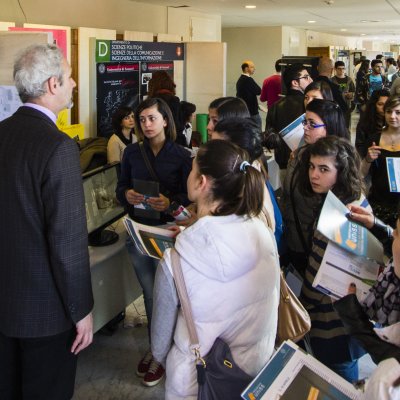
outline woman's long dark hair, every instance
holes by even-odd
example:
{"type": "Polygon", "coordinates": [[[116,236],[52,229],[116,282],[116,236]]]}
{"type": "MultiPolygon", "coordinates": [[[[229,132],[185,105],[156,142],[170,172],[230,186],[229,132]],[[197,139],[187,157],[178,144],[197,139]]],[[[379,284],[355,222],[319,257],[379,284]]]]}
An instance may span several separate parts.
{"type": "Polygon", "coordinates": [[[375,127],[377,120],[382,119],[384,125],[384,118],[378,114],[376,109],[376,105],[380,97],[390,97],[390,92],[386,89],[382,89],[374,91],[373,92],[370,98],[366,104],[365,112],[360,116],[360,121],[363,125],[368,126],[375,127]]]}
{"type": "Polygon", "coordinates": [[[134,113],[133,109],[130,107],[122,106],[116,110],[112,117],[112,124],[114,131],[114,132],[125,145],[131,144],[132,142],[132,136],[134,133],[134,128],[131,130],[130,135],[128,140],[123,134],[121,125],[123,120],[123,119],[129,115],[134,113]]]}
{"type": "Polygon", "coordinates": [[[306,95],[309,91],[313,90],[317,90],[321,92],[323,99],[334,101],[332,91],[328,83],[324,81],[314,81],[308,85],[304,91],[304,95],[306,95]]]}
{"type": "Polygon", "coordinates": [[[361,160],[356,150],[348,140],[334,136],[327,136],[318,140],[313,144],[306,147],[301,156],[301,162],[299,166],[299,187],[301,192],[307,196],[313,193],[309,178],[309,171],[310,159],[312,156],[333,157],[337,170],[337,179],[335,184],[331,190],[340,200],[346,204],[359,199],[364,190],[363,178],[361,172],[361,160]]]}
{"type": "Polygon", "coordinates": [[[306,112],[309,111],[314,113],[318,115],[321,119],[325,125],[327,136],[335,135],[334,136],[350,139],[350,134],[346,126],[345,120],[342,111],[337,103],[333,101],[320,99],[315,99],[306,105],[306,112]]]}
{"type": "Polygon", "coordinates": [[[176,141],[176,130],[174,120],[171,111],[169,107],[165,101],[159,98],[155,97],[153,98],[149,97],[140,103],[137,108],[135,112],[135,124],[138,137],[142,140],[144,137],[140,122],[140,113],[146,109],[156,106],[158,111],[160,112],[163,118],[167,123],[167,125],[164,129],[166,139],[172,141],[176,141]]]}
{"type": "Polygon", "coordinates": [[[171,76],[164,70],[154,72],[148,84],[148,97],[156,97],[160,91],[165,91],[173,95],[177,94],[176,93],[176,85],[173,80],[171,76]]]}
{"type": "Polygon", "coordinates": [[[249,156],[245,151],[229,141],[223,140],[213,140],[201,146],[196,157],[195,161],[198,165],[199,173],[210,178],[212,183],[211,187],[210,200],[219,202],[219,205],[212,215],[218,216],[224,216],[233,214],[255,216],[259,215],[262,210],[263,205],[264,187],[264,181],[261,173],[249,164],[249,156]]]}

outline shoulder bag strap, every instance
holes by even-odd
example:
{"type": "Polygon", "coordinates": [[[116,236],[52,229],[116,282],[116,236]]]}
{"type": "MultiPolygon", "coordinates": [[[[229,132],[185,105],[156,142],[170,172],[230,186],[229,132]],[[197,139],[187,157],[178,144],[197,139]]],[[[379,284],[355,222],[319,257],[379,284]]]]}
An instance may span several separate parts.
{"type": "Polygon", "coordinates": [[[140,141],[139,146],[142,155],[142,157],[150,174],[155,182],[159,182],[159,180],[148,158],[144,147],[144,143],[140,141]]]}
{"type": "Polygon", "coordinates": [[[178,252],[173,248],[171,251],[171,256],[173,275],[174,273],[174,279],[182,309],[184,318],[186,322],[188,328],[191,346],[198,356],[199,342],[196,329],[194,324],[191,307],[182,271],[181,267],[180,258],[178,252]]]}
{"type": "Polygon", "coordinates": [[[290,195],[292,206],[295,222],[297,232],[299,236],[304,250],[307,255],[309,254],[310,250],[303,235],[302,228],[301,230],[301,225],[297,212],[296,203],[294,197],[294,179],[296,172],[297,171],[294,171],[291,178],[290,183],[290,195]]]}

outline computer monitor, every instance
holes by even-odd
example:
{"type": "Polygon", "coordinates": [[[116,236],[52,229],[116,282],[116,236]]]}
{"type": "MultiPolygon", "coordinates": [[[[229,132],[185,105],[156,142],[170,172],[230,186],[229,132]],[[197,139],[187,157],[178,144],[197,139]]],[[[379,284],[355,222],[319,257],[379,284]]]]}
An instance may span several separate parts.
{"type": "Polygon", "coordinates": [[[117,172],[119,168],[119,163],[113,163],[95,169],[83,174],[83,183],[87,223],[87,227],[89,235],[89,245],[94,246],[103,246],[115,243],[118,239],[118,234],[110,230],[106,230],[105,228],[123,216],[125,213],[124,207],[120,205],[116,198],[115,191],[118,180],[118,176],[117,172]]]}

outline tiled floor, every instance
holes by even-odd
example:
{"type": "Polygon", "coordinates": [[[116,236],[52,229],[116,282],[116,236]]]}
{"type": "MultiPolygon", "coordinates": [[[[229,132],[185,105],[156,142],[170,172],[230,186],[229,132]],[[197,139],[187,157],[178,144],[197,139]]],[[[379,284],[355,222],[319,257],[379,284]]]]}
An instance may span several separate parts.
{"type": "MultiPolygon", "coordinates": [[[[116,332],[110,336],[100,333],[96,334],[92,345],[82,353],[79,359],[74,400],[156,400],[164,398],[164,381],[157,386],[152,388],[144,387],[135,373],[137,364],[148,348],[147,329],[146,325],[129,328],[124,328],[121,322],[116,332]]],[[[145,313],[142,299],[135,302],[139,313],[145,313]]],[[[127,310],[128,317],[138,316],[136,311],[131,305],[127,310]]]]}

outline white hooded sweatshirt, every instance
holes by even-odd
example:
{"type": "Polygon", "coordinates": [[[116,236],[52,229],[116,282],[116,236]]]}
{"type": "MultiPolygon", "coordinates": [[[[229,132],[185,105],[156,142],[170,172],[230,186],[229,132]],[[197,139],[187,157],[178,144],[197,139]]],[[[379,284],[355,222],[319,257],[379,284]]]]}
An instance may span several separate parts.
{"type": "MultiPolygon", "coordinates": [[[[277,324],[277,315],[279,300],[279,263],[274,235],[260,219],[231,215],[221,217],[207,216],[202,218],[178,236],[175,247],[179,254],[201,348],[200,351],[203,356],[208,353],[217,337],[222,338],[230,347],[234,361],[251,376],[255,376],[269,359],[274,349],[277,324]]],[[[197,399],[197,383],[195,367],[195,358],[191,351],[187,325],[179,310],[172,344],[168,353],[166,365],[166,400],[197,399]]],[[[172,284],[168,285],[175,293],[171,296],[160,296],[156,277],[155,298],[152,327],[152,349],[155,358],[162,362],[166,355],[159,351],[160,336],[164,334],[163,327],[172,326],[163,308],[168,300],[177,295],[172,284]]],[[[170,252],[164,254],[162,265],[164,280],[171,278],[172,272],[170,252]]]]}

